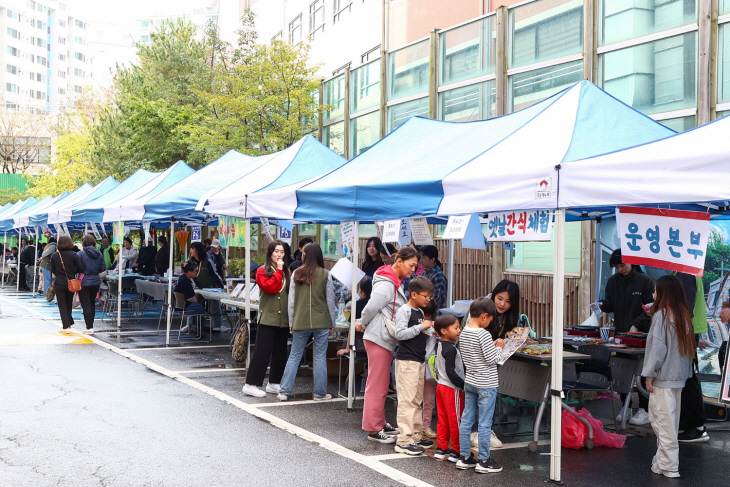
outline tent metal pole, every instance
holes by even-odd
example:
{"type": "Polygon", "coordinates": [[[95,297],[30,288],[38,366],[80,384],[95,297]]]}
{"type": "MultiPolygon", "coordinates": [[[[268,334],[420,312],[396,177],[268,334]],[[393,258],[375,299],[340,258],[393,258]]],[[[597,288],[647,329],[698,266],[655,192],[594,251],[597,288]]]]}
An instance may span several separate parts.
{"type": "Polygon", "coordinates": [[[20,265],[21,267],[20,258],[20,254],[22,251],[21,245],[22,237],[22,228],[17,229],[19,233],[18,240],[18,245],[19,251],[18,256],[16,260],[16,271],[17,275],[16,282],[16,294],[19,293],[20,274],[20,265]]]}
{"type": "Polygon", "coordinates": [[[7,244],[7,231],[4,232],[3,245],[3,256],[2,254],[3,273],[2,280],[0,280],[0,288],[4,288],[4,284],[7,276],[6,271],[6,266],[7,244]]]}
{"type": "Polygon", "coordinates": [[[351,293],[352,297],[350,307],[350,329],[349,336],[350,354],[348,378],[348,392],[347,407],[348,411],[354,411],[355,379],[355,372],[356,344],[355,336],[356,336],[355,324],[356,320],[356,305],[358,265],[359,243],[359,223],[354,221],[353,230],[353,250],[352,254],[353,260],[351,293]]]}
{"type": "Polygon", "coordinates": [[[174,233],[174,218],[171,218],[170,236],[169,243],[170,249],[168,275],[168,307],[166,329],[166,346],[169,346],[170,342],[170,334],[172,318],[172,298],[173,286],[172,286],[174,250],[174,242],[175,238],[174,233]]]}
{"type": "MultiPolygon", "coordinates": [[[[84,227],[84,237],[87,233],[88,235],[88,222],[85,222],[84,227]]],[[[83,239],[83,236],[82,237],[83,239]]]]}
{"type": "Polygon", "coordinates": [[[454,302],[453,295],[455,267],[455,251],[454,246],[455,242],[454,238],[449,240],[448,263],[448,276],[447,299],[447,307],[452,307],[454,302]]]}
{"type": "Polygon", "coordinates": [[[602,220],[601,216],[596,218],[595,245],[595,252],[594,275],[594,296],[593,301],[599,301],[600,289],[602,265],[602,258],[601,235],[602,220]]]}
{"type": "Polygon", "coordinates": [[[552,332],[551,395],[551,441],[550,482],[561,482],[561,444],[562,438],[561,421],[563,371],[563,334],[565,287],[565,270],[564,266],[565,246],[565,209],[557,209],[555,213],[553,289],[552,332]],[[560,391],[559,396],[554,396],[552,391],[560,391]]]}
{"type": "Polygon", "coordinates": [[[40,242],[39,231],[39,227],[35,226],[36,239],[36,243],[34,253],[34,259],[33,285],[32,291],[34,298],[36,295],[36,279],[38,271],[38,247],[40,242]]]}
{"type": "MultiPolygon", "coordinates": [[[[123,244],[124,232],[123,229],[120,236],[123,242],[120,245],[118,256],[118,298],[117,321],[117,327],[121,329],[121,314],[122,298],[123,276],[123,261],[122,252],[124,247],[123,244]]],[[[124,228],[123,222],[121,222],[121,228],[124,228]]]]}
{"type": "MultiPolygon", "coordinates": [[[[245,224],[245,267],[244,271],[245,281],[245,312],[246,326],[248,326],[250,331],[251,303],[250,304],[251,294],[251,232],[250,227],[251,223],[251,219],[246,219],[245,224]]],[[[249,338],[246,362],[246,369],[248,370],[251,358],[250,340],[249,338]]]]}

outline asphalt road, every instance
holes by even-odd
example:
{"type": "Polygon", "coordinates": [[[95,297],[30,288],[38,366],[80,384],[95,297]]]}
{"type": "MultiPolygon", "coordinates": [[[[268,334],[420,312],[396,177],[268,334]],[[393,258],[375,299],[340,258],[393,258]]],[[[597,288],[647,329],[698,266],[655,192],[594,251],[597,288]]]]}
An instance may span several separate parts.
{"type": "MultiPolygon", "coordinates": [[[[409,458],[394,453],[392,447],[366,441],[360,427],[360,412],[347,412],[343,401],[312,404],[310,374],[304,369],[297,379],[294,402],[277,403],[273,395],[263,399],[244,397],[239,391],[246,373],[225,363],[230,352],[220,345],[183,349],[119,348],[100,333],[89,341],[80,335],[68,338],[58,336],[59,324],[42,304],[0,293],[0,486],[179,486],[404,485],[543,485],[549,474],[548,446],[541,446],[539,454],[529,453],[520,443],[492,454],[506,469],[500,474],[483,475],[455,470],[452,464],[427,457],[409,458]]],[[[721,423],[708,444],[682,446],[680,471],[684,478],[673,482],[650,473],[649,466],[655,447],[653,438],[628,437],[626,449],[563,450],[563,478],[567,485],[725,485],[730,467],[730,436],[721,423]]],[[[387,417],[395,419],[394,404],[388,401],[387,417]]],[[[338,383],[332,379],[328,391],[336,392],[338,383]]],[[[524,436],[509,441],[525,441],[524,436]]]]}

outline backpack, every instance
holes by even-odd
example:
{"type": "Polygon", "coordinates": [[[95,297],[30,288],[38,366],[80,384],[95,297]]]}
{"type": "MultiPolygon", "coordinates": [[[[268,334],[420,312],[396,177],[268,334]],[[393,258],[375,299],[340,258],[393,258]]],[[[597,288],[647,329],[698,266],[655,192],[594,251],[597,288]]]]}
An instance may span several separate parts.
{"type": "Polygon", "coordinates": [[[241,323],[232,339],[232,343],[231,347],[232,353],[232,358],[235,363],[245,363],[248,355],[249,339],[249,331],[248,322],[245,318],[241,318],[241,323]]]}
{"type": "Polygon", "coordinates": [[[435,364],[437,355],[440,351],[440,342],[433,333],[429,338],[426,347],[426,367],[425,380],[433,384],[438,383],[438,373],[435,364]]]}

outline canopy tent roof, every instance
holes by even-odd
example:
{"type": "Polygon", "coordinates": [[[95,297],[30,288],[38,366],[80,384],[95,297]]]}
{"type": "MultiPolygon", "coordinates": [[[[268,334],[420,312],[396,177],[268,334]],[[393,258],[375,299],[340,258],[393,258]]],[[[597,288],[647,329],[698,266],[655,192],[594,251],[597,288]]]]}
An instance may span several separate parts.
{"type": "Polygon", "coordinates": [[[348,161],[311,136],[307,135],[285,150],[264,156],[264,163],[246,175],[234,181],[221,190],[215,191],[201,198],[196,208],[198,211],[203,210],[207,213],[245,217],[245,196],[262,189],[275,189],[295,185],[300,185],[315,180],[337,168],[343,166],[348,161]]]}
{"type": "Polygon", "coordinates": [[[40,200],[36,200],[33,197],[26,201],[35,200],[33,203],[28,205],[24,205],[21,209],[12,213],[7,213],[6,215],[0,223],[0,231],[9,231],[16,228],[14,218],[21,216],[30,215],[33,211],[45,208],[54,202],[58,197],[68,195],[68,192],[64,192],[63,194],[56,197],[48,196],[45,197],[40,200]]]}
{"type": "Polygon", "coordinates": [[[143,169],[139,169],[125,180],[112,189],[112,190],[93,199],[84,201],[70,208],[66,208],[58,211],[57,219],[56,223],[77,222],[84,223],[89,222],[100,223],[102,220],[104,207],[126,197],[137,189],[157,177],[161,173],[154,173],[143,169]]]}
{"type": "Polygon", "coordinates": [[[85,183],[72,192],[65,198],[54,201],[54,203],[46,208],[33,213],[32,215],[27,215],[16,218],[16,227],[35,226],[46,225],[49,213],[60,206],[79,201],[85,197],[90,192],[94,189],[90,184],[85,183]]]}
{"type": "Polygon", "coordinates": [[[128,215],[134,220],[150,220],[166,219],[193,214],[199,199],[212,191],[225,187],[233,181],[245,176],[266,162],[270,157],[253,157],[231,150],[216,160],[197,171],[171,187],[145,200],[141,209],[138,203],[134,203],[128,210],[128,215]]]}
{"type": "Polygon", "coordinates": [[[119,183],[114,177],[109,176],[86,193],[82,197],[72,200],[70,196],[47,210],[47,215],[46,224],[53,224],[65,221],[61,217],[64,212],[69,215],[74,208],[101,197],[118,187],[119,183]]]}
{"type": "Polygon", "coordinates": [[[102,221],[105,222],[139,220],[144,213],[144,203],[159,193],[169,188],[194,173],[194,170],[183,161],[179,161],[158,175],[150,181],[124,197],[105,206],[102,221]]]}
{"type": "Polygon", "coordinates": [[[681,208],[726,213],[730,207],[730,117],[725,117],[687,132],[654,142],[563,165],[560,171],[560,190],[558,202],[559,207],[580,209],[590,211],[603,208],[612,211],[615,206],[622,205],[671,204],[673,208],[681,208]],[[707,203],[707,205],[698,205],[694,203],[707,203]]]}
{"type": "Polygon", "coordinates": [[[12,217],[26,209],[30,208],[38,202],[37,198],[31,197],[25,200],[20,200],[11,205],[10,207],[5,209],[0,215],[0,231],[12,231],[13,222],[12,217]]]}
{"type": "Polygon", "coordinates": [[[551,198],[535,199],[536,183],[552,178],[553,189],[557,188],[554,166],[668,137],[674,132],[619,101],[589,82],[582,81],[537,104],[509,115],[485,121],[458,123],[412,118],[349,163],[308,185],[296,185],[250,194],[247,199],[247,215],[321,222],[385,220],[406,217],[460,214],[487,211],[556,207],[555,190],[551,198]]]}

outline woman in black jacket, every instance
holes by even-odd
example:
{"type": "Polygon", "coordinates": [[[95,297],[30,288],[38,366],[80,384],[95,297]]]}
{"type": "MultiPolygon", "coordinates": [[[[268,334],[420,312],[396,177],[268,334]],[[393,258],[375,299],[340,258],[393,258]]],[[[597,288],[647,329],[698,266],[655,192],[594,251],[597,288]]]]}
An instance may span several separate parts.
{"type": "Polygon", "coordinates": [[[83,267],[81,260],[77,253],[72,250],[74,245],[72,239],[68,236],[61,236],[58,241],[57,250],[51,257],[51,271],[55,277],[54,282],[54,286],[63,327],[62,333],[71,333],[74,331],[72,327],[74,323],[72,312],[74,293],[68,290],[68,281],[76,278],[77,274],[81,272],[83,267]]]}

